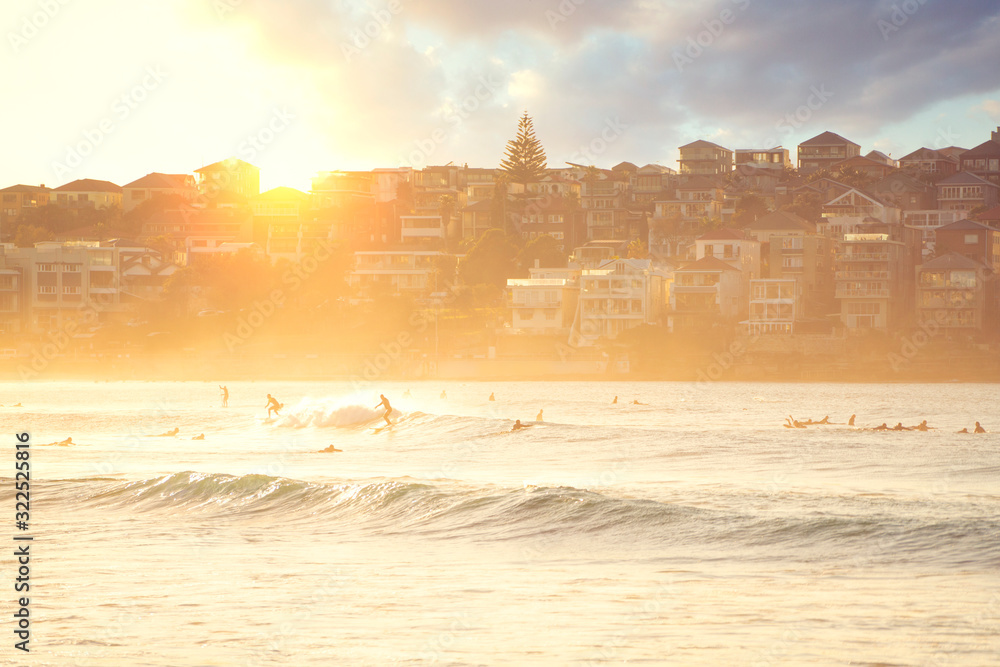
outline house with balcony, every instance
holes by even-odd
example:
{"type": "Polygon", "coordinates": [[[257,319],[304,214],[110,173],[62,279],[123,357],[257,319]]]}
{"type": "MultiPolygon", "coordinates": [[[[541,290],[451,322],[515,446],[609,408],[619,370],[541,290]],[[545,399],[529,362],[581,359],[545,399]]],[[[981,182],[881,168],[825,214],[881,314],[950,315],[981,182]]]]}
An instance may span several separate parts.
{"type": "Polygon", "coordinates": [[[788,149],[780,146],[768,149],[736,149],[735,154],[735,167],[737,171],[749,167],[765,169],[780,172],[792,167],[788,149]]]}
{"type": "Polygon", "coordinates": [[[936,184],[937,192],[938,208],[946,210],[958,210],[969,211],[980,206],[990,209],[1000,204],[1000,185],[991,182],[974,173],[962,171],[941,180],[936,184]]]}
{"type": "Polygon", "coordinates": [[[580,290],[577,310],[572,324],[569,342],[571,346],[580,347],[592,345],[601,339],[614,340],[621,332],[643,324],[653,324],[658,322],[665,307],[667,297],[664,277],[651,266],[650,260],[627,259],[612,259],[603,263],[597,268],[582,270],[579,280],[580,290]]]}
{"type": "Polygon", "coordinates": [[[690,245],[698,234],[704,221],[721,220],[723,204],[725,200],[725,190],[713,179],[702,177],[694,177],[675,189],[674,198],[654,201],[654,215],[649,221],[649,245],[650,251],[662,256],[674,256],[680,254],[682,248],[690,245]]]}
{"type": "Polygon", "coordinates": [[[635,205],[652,208],[653,204],[656,200],[662,200],[673,198],[676,185],[677,175],[675,170],[655,164],[648,164],[636,170],[632,190],[631,203],[635,205]]]}
{"type": "Polygon", "coordinates": [[[419,296],[445,286],[435,286],[434,279],[437,259],[447,256],[444,252],[427,250],[393,250],[391,251],[359,251],[354,253],[354,267],[348,274],[348,284],[359,297],[367,299],[380,292],[395,295],[409,294],[419,296]]]}
{"type": "Polygon", "coordinates": [[[939,227],[934,231],[935,237],[935,253],[939,255],[954,253],[969,258],[990,268],[995,274],[1000,275],[1000,229],[988,226],[978,222],[966,219],[962,219],[939,227]]]}
{"type": "Polygon", "coordinates": [[[871,194],[852,187],[846,192],[828,201],[822,208],[821,232],[833,238],[840,238],[846,234],[854,232],[861,226],[875,221],[892,225],[900,223],[901,217],[898,207],[871,194]]]}
{"type": "Polygon", "coordinates": [[[129,211],[137,206],[154,198],[168,196],[175,197],[184,202],[192,202],[197,198],[198,192],[196,180],[194,176],[187,174],[167,174],[154,172],[122,186],[122,205],[125,212],[129,211]]]}
{"type": "Polygon", "coordinates": [[[8,263],[7,252],[17,252],[14,244],[0,244],[0,334],[9,335],[19,334],[22,329],[24,318],[22,289],[23,285],[22,275],[23,267],[8,263]]]}
{"type": "Polygon", "coordinates": [[[72,323],[81,332],[109,319],[122,310],[120,292],[119,249],[115,247],[102,247],[96,242],[41,242],[30,248],[5,248],[5,268],[19,270],[23,300],[18,303],[22,313],[23,331],[39,334],[58,329],[64,329],[72,323]]]}
{"type": "Polygon", "coordinates": [[[508,304],[511,311],[511,333],[517,335],[553,335],[568,336],[576,316],[579,292],[579,271],[564,273],[558,277],[534,277],[523,279],[507,279],[508,304]]]}
{"type": "Polygon", "coordinates": [[[872,329],[890,330],[900,328],[908,324],[913,312],[915,267],[919,264],[919,237],[915,230],[898,225],[875,224],[866,226],[857,233],[845,234],[836,255],[835,272],[835,296],[840,306],[841,322],[849,330],[872,329]]]}
{"type": "Polygon", "coordinates": [[[807,175],[815,171],[833,168],[835,164],[856,156],[860,156],[860,146],[833,132],[827,131],[798,144],[798,169],[801,174],[807,175]]]}
{"type": "Polygon", "coordinates": [[[58,206],[76,211],[83,209],[105,209],[116,208],[121,209],[123,201],[123,189],[112,182],[92,179],[79,179],[53,189],[50,194],[50,203],[58,206]]]}
{"type": "Polygon", "coordinates": [[[917,291],[918,321],[923,322],[935,322],[946,334],[956,336],[976,336],[987,330],[995,330],[997,311],[997,284],[996,273],[984,264],[957,253],[948,252],[926,262],[918,268],[917,291]]]}
{"type": "Polygon", "coordinates": [[[148,218],[142,227],[141,237],[145,238],[163,236],[170,240],[175,250],[184,255],[195,254],[212,250],[223,243],[246,243],[252,241],[252,217],[248,209],[238,208],[198,208],[185,204],[178,207],[157,212],[148,218]]]}
{"type": "Polygon", "coordinates": [[[0,228],[8,237],[13,238],[13,231],[10,227],[11,223],[15,223],[26,210],[34,210],[48,205],[52,190],[44,186],[14,185],[0,190],[0,228]]]}
{"type": "Polygon", "coordinates": [[[714,256],[707,256],[682,266],[674,271],[672,288],[669,296],[670,306],[668,325],[672,331],[692,331],[708,329],[713,326],[736,322],[744,312],[743,308],[747,302],[742,293],[741,282],[742,271],[714,256]]]}
{"type": "Polygon", "coordinates": [[[284,258],[294,262],[299,261],[303,255],[300,228],[303,222],[309,220],[312,209],[312,200],[311,195],[293,188],[277,187],[250,199],[252,215],[252,240],[265,248],[267,254],[274,260],[284,258]]]}
{"type": "Polygon", "coordinates": [[[959,160],[959,167],[960,171],[971,173],[995,185],[1000,186],[1000,126],[996,131],[991,133],[991,139],[961,154],[959,160]]]}
{"type": "Polygon", "coordinates": [[[197,177],[199,194],[212,200],[218,193],[227,192],[235,194],[243,200],[248,200],[260,193],[259,168],[238,158],[229,158],[194,170],[197,177]]]}
{"type": "Polygon", "coordinates": [[[401,222],[401,239],[403,243],[428,243],[433,244],[443,242],[447,236],[441,215],[404,215],[399,217],[401,222]]]}
{"type": "Polygon", "coordinates": [[[795,333],[795,323],[799,313],[801,298],[801,283],[794,278],[784,279],[765,278],[751,281],[749,305],[749,319],[743,322],[748,335],[752,336],[795,333]]]}
{"type": "Polygon", "coordinates": [[[729,174],[733,169],[733,151],[708,141],[698,140],[683,146],[679,147],[679,171],[682,176],[693,175],[712,176],[729,174]]]}
{"type": "Polygon", "coordinates": [[[923,147],[899,159],[899,167],[907,172],[924,174],[935,177],[947,177],[957,172],[959,167],[959,160],[954,155],[944,151],[923,147]]]}
{"type": "Polygon", "coordinates": [[[747,226],[745,233],[761,242],[762,265],[761,270],[762,277],[780,280],[793,279],[799,282],[800,307],[796,311],[798,317],[823,317],[833,309],[833,240],[818,233],[816,225],[792,213],[785,211],[773,211],[747,226]]]}
{"type": "Polygon", "coordinates": [[[936,230],[959,220],[965,219],[966,212],[962,210],[947,210],[932,209],[928,210],[909,210],[903,211],[903,224],[918,229],[921,233],[921,238],[925,248],[933,248],[936,242],[936,230]]]}

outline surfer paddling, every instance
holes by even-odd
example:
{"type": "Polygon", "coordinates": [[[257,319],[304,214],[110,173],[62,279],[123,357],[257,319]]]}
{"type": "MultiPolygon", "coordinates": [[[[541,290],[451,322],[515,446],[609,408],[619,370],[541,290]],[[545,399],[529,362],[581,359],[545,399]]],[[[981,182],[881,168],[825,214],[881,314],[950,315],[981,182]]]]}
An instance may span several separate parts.
{"type": "Polygon", "coordinates": [[[532,424],[524,424],[518,419],[517,419],[511,430],[512,432],[526,428],[532,427],[532,424]]]}

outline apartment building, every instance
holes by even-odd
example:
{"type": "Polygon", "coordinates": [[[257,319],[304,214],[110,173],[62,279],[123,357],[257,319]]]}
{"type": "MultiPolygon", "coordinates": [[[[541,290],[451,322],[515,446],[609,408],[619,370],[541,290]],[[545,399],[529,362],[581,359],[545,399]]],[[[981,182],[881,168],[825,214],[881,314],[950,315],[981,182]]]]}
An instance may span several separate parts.
{"type": "Polygon", "coordinates": [[[681,175],[724,175],[730,173],[733,169],[734,152],[726,148],[705,140],[698,140],[678,148],[680,157],[678,161],[681,175]]]}
{"type": "Polygon", "coordinates": [[[798,170],[804,175],[823,169],[832,169],[836,163],[860,155],[860,146],[833,132],[827,131],[798,144],[798,170]]]}
{"type": "Polygon", "coordinates": [[[995,324],[996,310],[996,274],[987,266],[966,256],[949,251],[926,262],[918,268],[917,289],[918,322],[934,322],[949,335],[961,336],[981,333],[987,326],[995,324]]]}
{"type": "Polygon", "coordinates": [[[959,170],[973,174],[995,185],[1000,185],[1000,126],[996,131],[991,133],[991,139],[961,154],[959,158],[959,170]]]}
{"type": "Polygon", "coordinates": [[[652,268],[650,260],[624,259],[612,259],[603,263],[597,268],[581,270],[578,307],[571,330],[570,344],[576,346],[592,345],[600,339],[614,340],[621,332],[640,325],[656,323],[661,316],[667,300],[664,276],[652,268]]]}
{"type": "Polygon", "coordinates": [[[795,278],[783,279],[766,278],[750,281],[749,319],[743,322],[748,335],[752,336],[776,334],[795,334],[795,321],[798,318],[801,298],[801,283],[795,278]]]}
{"type": "Polygon", "coordinates": [[[870,328],[885,330],[899,328],[908,323],[913,304],[915,269],[919,262],[919,231],[899,225],[874,224],[865,226],[861,232],[846,234],[841,242],[835,265],[835,298],[839,301],[842,324],[850,330],[870,328]]]}
{"type": "Polygon", "coordinates": [[[938,208],[946,210],[959,210],[968,211],[979,207],[992,208],[1000,204],[1000,185],[993,183],[974,173],[962,171],[954,174],[936,183],[937,190],[938,208]]]}
{"type": "Polygon", "coordinates": [[[447,255],[443,252],[424,250],[394,250],[390,251],[359,251],[354,253],[354,267],[348,274],[348,284],[360,298],[369,298],[380,292],[396,295],[408,294],[417,295],[436,290],[433,277],[436,269],[435,261],[447,255]]]}

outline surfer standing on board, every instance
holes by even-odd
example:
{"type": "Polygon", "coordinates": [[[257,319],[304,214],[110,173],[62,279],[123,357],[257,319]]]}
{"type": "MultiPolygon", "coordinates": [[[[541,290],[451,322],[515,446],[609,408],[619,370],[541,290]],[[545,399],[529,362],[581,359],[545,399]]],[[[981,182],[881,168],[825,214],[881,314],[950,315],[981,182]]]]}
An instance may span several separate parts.
{"type": "Polygon", "coordinates": [[[389,416],[392,411],[392,408],[387,398],[382,394],[380,394],[381,401],[374,408],[376,409],[381,406],[384,406],[386,410],[383,417],[386,422],[387,426],[391,426],[392,422],[389,420],[389,416]]]}
{"type": "Polygon", "coordinates": [[[272,410],[276,415],[280,416],[280,410],[283,406],[283,404],[279,403],[275,397],[273,397],[269,394],[267,394],[268,401],[266,406],[268,411],[268,418],[272,418],[271,417],[272,410]]]}

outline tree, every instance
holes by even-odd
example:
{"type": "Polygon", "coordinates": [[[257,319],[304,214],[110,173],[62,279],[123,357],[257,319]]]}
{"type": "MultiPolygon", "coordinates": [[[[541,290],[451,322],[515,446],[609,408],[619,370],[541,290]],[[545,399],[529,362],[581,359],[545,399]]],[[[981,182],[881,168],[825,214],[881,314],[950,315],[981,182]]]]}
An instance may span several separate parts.
{"type": "Polygon", "coordinates": [[[741,227],[748,225],[770,212],[766,202],[761,196],[751,193],[747,193],[740,197],[735,206],[734,222],[741,227]]]}
{"type": "Polygon", "coordinates": [[[810,222],[818,222],[822,215],[823,201],[818,193],[806,193],[797,196],[792,204],[788,204],[782,207],[783,210],[793,213],[810,222]]]}
{"type": "Polygon", "coordinates": [[[540,267],[551,268],[562,268],[566,266],[567,260],[566,253],[561,249],[558,241],[550,235],[542,234],[531,240],[526,244],[519,255],[518,262],[524,275],[535,263],[537,259],[540,267]]]}
{"type": "Polygon", "coordinates": [[[488,284],[503,289],[506,285],[506,279],[515,275],[517,271],[517,263],[518,249],[500,229],[491,229],[486,231],[470,249],[460,267],[460,275],[467,285],[488,284]]]}
{"type": "Polygon", "coordinates": [[[647,259],[649,256],[649,252],[647,244],[640,238],[636,238],[631,242],[629,244],[627,250],[627,259],[647,259]]]}
{"type": "Polygon", "coordinates": [[[17,247],[26,248],[32,248],[36,242],[48,241],[53,239],[53,235],[49,230],[42,227],[31,225],[19,225],[15,233],[14,242],[17,247]]]}
{"type": "Polygon", "coordinates": [[[500,168],[508,174],[510,181],[526,185],[530,182],[538,180],[545,175],[546,163],[546,156],[541,144],[535,136],[532,121],[526,110],[519,122],[517,135],[515,139],[508,141],[505,158],[501,160],[500,168]]]}
{"type": "Polygon", "coordinates": [[[448,195],[442,195],[439,199],[439,211],[441,216],[444,238],[446,242],[449,238],[449,227],[451,223],[456,203],[455,197],[448,195]]]}

